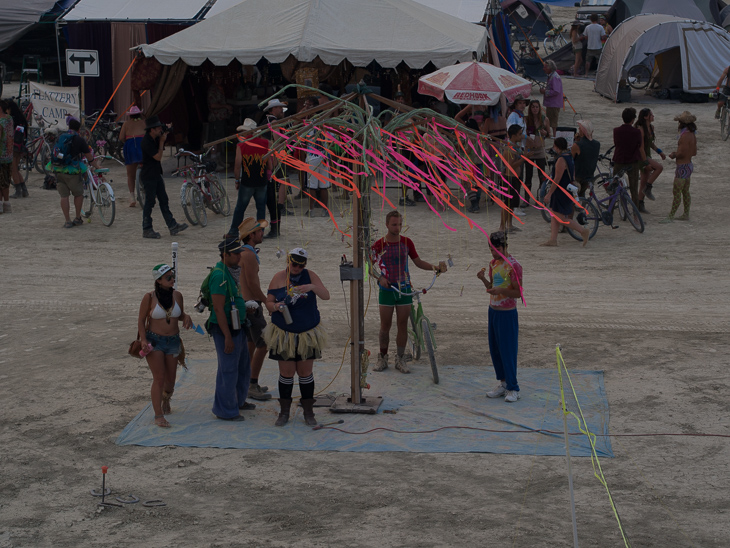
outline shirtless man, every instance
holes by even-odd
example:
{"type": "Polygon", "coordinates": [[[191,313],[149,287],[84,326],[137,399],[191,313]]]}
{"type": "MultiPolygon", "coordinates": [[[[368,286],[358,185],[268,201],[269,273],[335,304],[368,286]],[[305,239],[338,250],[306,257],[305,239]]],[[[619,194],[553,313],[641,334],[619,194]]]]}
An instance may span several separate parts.
{"type": "Polygon", "coordinates": [[[444,261],[435,266],[420,258],[412,241],[408,238],[400,235],[403,221],[401,214],[395,210],[386,215],[387,235],[373,244],[371,251],[372,262],[382,271],[377,283],[380,287],[379,294],[380,327],[379,342],[380,349],[374,371],[382,371],[388,368],[387,356],[389,343],[389,333],[392,326],[393,308],[396,312],[397,330],[396,342],[397,348],[395,368],[402,373],[409,373],[404,357],[407,340],[407,326],[411,308],[412,296],[404,296],[390,288],[395,286],[405,293],[412,293],[408,270],[408,257],[419,269],[444,272],[448,269],[444,261]]]}
{"type": "Polygon", "coordinates": [[[715,114],[715,119],[720,119],[721,107],[726,103],[726,96],[730,96],[730,65],[724,69],[716,85],[716,91],[723,94],[721,96],[718,92],[718,97],[717,108],[715,114]]]}
{"type": "Polygon", "coordinates": [[[248,396],[253,399],[264,401],[273,397],[267,392],[268,387],[259,385],[258,380],[266,354],[267,348],[262,336],[266,325],[266,321],[261,303],[266,301],[266,296],[261,287],[259,277],[259,267],[260,263],[255,246],[262,243],[264,236],[264,229],[269,225],[266,220],[257,220],[253,218],[246,218],[239,226],[239,235],[243,249],[240,255],[240,284],[242,297],[246,302],[255,301],[260,305],[256,309],[247,308],[244,328],[246,335],[251,363],[251,378],[248,396]]]}
{"type": "Polygon", "coordinates": [[[689,221],[691,199],[689,191],[691,174],[693,170],[692,158],[697,154],[696,127],[696,117],[687,111],[685,111],[673,119],[678,122],[679,137],[677,150],[667,155],[672,159],[676,159],[676,167],[673,188],[673,203],[668,217],[659,222],[664,223],[673,222],[675,213],[684,198],[684,213],[676,220],[689,221]]]}

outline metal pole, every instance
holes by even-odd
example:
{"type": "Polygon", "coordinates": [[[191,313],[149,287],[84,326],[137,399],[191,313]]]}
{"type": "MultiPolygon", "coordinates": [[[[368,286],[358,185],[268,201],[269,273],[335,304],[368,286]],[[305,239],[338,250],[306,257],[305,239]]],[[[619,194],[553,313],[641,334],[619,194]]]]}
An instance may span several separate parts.
{"type": "MultiPolygon", "coordinates": [[[[363,279],[350,280],[351,322],[351,404],[360,404],[362,400],[360,382],[361,360],[364,345],[364,320],[362,311],[363,299],[363,279]]],[[[362,219],[360,207],[360,199],[356,193],[352,193],[353,219],[353,269],[363,268],[362,249],[362,219]]],[[[354,175],[354,182],[357,188],[361,189],[361,179],[360,175],[354,175]]]]}
{"type": "Polygon", "coordinates": [[[564,391],[562,388],[562,373],[560,361],[561,357],[558,360],[558,367],[560,379],[561,391],[561,411],[563,416],[564,428],[564,433],[568,474],[571,507],[574,547],[578,548],[577,522],[576,517],[572,471],[567,420],[565,397],[564,391]]]}
{"type": "Polygon", "coordinates": [[[172,242],[172,268],[175,273],[174,289],[178,289],[179,278],[178,267],[178,242],[172,242]]]}
{"type": "Polygon", "coordinates": [[[57,55],[59,74],[59,85],[63,88],[63,81],[62,68],[60,54],[59,34],[60,28],[57,19],[54,23],[56,39],[57,55]]]}

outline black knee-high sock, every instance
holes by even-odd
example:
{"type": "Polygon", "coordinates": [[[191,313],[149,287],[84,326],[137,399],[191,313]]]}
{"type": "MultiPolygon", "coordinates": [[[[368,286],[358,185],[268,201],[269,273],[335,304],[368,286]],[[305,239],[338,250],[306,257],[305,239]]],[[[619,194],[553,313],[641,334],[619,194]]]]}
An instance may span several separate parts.
{"type": "Polygon", "coordinates": [[[285,377],[280,374],[278,382],[278,386],[280,398],[285,399],[292,399],[293,383],[293,377],[285,377]]]}
{"type": "Polygon", "coordinates": [[[314,395],[314,387],[315,387],[313,374],[308,375],[310,376],[304,377],[299,376],[299,384],[301,396],[302,399],[312,399],[314,395]]]}

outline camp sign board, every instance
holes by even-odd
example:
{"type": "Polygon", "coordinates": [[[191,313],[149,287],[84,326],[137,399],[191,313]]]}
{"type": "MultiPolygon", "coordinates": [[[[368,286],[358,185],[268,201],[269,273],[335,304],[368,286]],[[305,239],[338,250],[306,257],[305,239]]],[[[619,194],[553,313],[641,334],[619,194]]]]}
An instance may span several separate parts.
{"type": "Polygon", "coordinates": [[[100,73],[99,68],[99,57],[98,50],[90,50],[66,49],[66,67],[68,76],[87,77],[98,77],[100,73]]]}
{"type": "MultiPolygon", "coordinates": [[[[69,114],[79,119],[80,111],[80,95],[78,87],[65,87],[51,86],[31,81],[29,82],[31,99],[34,111],[39,114],[47,121],[51,123],[55,122],[54,126],[62,129],[66,129],[66,118],[69,114]]],[[[34,116],[30,122],[33,126],[37,126],[34,116]]]]}

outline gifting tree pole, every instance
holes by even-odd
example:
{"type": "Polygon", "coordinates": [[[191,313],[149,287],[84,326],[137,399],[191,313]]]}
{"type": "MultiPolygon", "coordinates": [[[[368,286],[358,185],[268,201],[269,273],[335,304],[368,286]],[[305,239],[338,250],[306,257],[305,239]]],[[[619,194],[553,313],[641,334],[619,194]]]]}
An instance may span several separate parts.
{"type": "MultiPolygon", "coordinates": [[[[351,396],[350,400],[352,404],[359,406],[362,402],[362,390],[360,380],[364,347],[364,320],[363,297],[363,275],[357,274],[350,281],[351,319],[351,396]]],[[[362,222],[361,201],[358,193],[354,192],[352,197],[353,215],[353,273],[359,273],[363,273],[362,222]]],[[[361,177],[357,174],[354,178],[355,185],[360,192],[362,190],[361,177]]]]}

